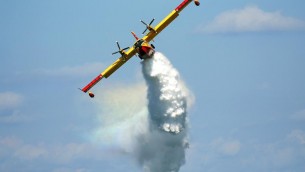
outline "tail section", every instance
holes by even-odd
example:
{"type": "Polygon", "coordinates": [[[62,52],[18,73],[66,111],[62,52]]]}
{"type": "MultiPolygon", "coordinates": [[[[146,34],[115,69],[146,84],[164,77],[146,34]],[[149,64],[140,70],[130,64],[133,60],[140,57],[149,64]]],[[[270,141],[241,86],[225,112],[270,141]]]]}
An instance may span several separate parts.
{"type": "Polygon", "coordinates": [[[134,36],[136,40],[140,40],[139,39],[135,33],[133,32],[131,32],[133,36],[134,36]]]}

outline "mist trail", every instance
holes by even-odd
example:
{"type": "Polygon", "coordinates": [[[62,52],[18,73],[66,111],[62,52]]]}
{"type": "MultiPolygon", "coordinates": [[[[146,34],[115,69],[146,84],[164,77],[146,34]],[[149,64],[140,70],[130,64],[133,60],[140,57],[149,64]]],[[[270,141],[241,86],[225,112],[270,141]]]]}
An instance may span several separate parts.
{"type": "Polygon", "coordinates": [[[188,146],[187,135],[187,118],[188,92],[180,79],[178,71],[173,67],[169,61],[163,54],[156,52],[153,58],[144,60],[142,63],[142,70],[147,86],[148,119],[148,132],[139,136],[137,145],[136,154],[139,162],[142,166],[145,172],[178,172],[181,167],[185,162],[185,150],[188,146]]]}

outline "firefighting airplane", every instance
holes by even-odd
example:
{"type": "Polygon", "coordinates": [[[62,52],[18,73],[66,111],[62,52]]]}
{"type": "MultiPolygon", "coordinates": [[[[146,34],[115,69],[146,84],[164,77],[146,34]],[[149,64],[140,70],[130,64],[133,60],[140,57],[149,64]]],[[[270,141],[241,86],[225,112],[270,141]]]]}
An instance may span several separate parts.
{"type": "Polygon", "coordinates": [[[83,88],[79,90],[83,91],[85,93],[89,92],[88,93],[91,98],[95,97],[94,96],[93,92],[88,91],[103,78],[107,78],[112,74],[133,56],[137,54],[140,59],[145,59],[150,58],[154,55],[155,51],[154,49],[155,49],[154,45],[149,43],[151,41],[165,28],[173,21],[178,17],[180,12],[188,5],[193,1],[194,1],[195,5],[199,7],[200,3],[199,0],[185,0],[179,5],[155,27],[152,27],[151,25],[155,19],[154,19],[148,24],[141,20],[141,21],[145,26],[146,24],[146,28],[143,33],[144,34],[147,30],[149,31],[143,38],[139,39],[134,32],[131,32],[134,37],[135,37],[136,41],[133,45],[132,47],[128,47],[121,49],[121,48],[118,42],[116,42],[119,50],[116,52],[112,53],[113,55],[119,53],[121,54],[121,57],[118,59],[111,65],[107,68],[87,85],[83,88]],[[124,50],[129,50],[127,51],[124,50]]]}

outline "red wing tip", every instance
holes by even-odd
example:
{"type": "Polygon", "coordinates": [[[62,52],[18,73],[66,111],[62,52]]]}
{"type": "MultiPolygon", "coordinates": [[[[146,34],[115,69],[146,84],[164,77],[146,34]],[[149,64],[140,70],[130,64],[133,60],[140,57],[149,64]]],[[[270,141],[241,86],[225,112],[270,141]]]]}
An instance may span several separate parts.
{"type": "MultiPolygon", "coordinates": [[[[89,97],[94,98],[95,97],[94,93],[93,93],[89,91],[88,93],[89,97]]],[[[84,90],[79,88],[79,90],[84,91],[82,92],[86,93],[88,92],[84,90]]]]}
{"type": "Polygon", "coordinates": [[[85,93],[87,92],[83,89],[79,88],[78,88],[80,90],[85,93]]]}
{"type": "Polygon", "coordinates": [[[87,93],[87,90],[83,89],[85,88],[81,89],[80,88],[78,89],[85,93],[87,93]]]}

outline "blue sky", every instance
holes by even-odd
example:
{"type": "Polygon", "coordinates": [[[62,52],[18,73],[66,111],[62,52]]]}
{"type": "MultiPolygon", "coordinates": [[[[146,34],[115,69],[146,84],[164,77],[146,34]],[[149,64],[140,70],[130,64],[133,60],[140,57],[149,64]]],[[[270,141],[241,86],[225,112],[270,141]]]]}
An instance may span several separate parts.
{"type": "MultiPolygon", "coordinates": [[[[124,171],[142,171],[133,156],[128,153],[128,144],[132,137],[124,134],[124,128],[114,129],[111,134],[104,137],[97,136],[105,123],[104,110],[108,108],[121,109],[120,119],[127,121],[134,118],[122,115],[129,110],[129,102],[120,98],[133,93],[135,103],[145,96],[145,91],[140,91],[143,85],[140,62],[138,58],[133,58],[113,75],[98,85],[97,99],[92,100],[86,95],[81,93],[77,88],[82,87],[118,57],[110,54],[116,50],[115,41],[119,41],[122,47],[131,45],[134,41],[130,31],[134,31],[139,34],[145,29],[139,20],[149,21],[153,18],[158,22],[179,4],[181,0],[155,1],[142,0],[118,1],[81,1],[63,0],[46,1],[32,0],[24,1],[12,0],[8,1],[0,0],[0,171],[32,171],[68,172],[107,171],[115,172],[124,171]]],[[[156,49],[166,55],[177,69],[194,96],[194,103],[189,112],[190,128],[189,133],[190,147],[187,152],[186,164],[182,167],[181,172],[258,171],[305,171],[305,76],[305,20],[304,1],[298,0],[265,1],[261,0],[251,0],[219,1],[205,0],[198,9],[192,4],[187,7],[176,20],[155,39],[156,49]]],[[[129,129],[127,134],[134,132],[129,129]]]]}

